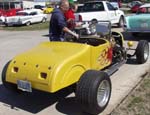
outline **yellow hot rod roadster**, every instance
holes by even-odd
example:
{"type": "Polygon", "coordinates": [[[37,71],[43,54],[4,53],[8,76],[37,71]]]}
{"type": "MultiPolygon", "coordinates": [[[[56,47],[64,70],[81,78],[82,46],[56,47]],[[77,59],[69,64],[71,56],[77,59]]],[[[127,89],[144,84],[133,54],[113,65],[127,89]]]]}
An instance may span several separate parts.
{"type": "MultiPolygon", "coordinates": [[[[2,73],[2,81],[5,87],[13,90],[16,89],[29,92],[32,92],[32,88],[52,93],[56,92],[60,90],[73,84],[76,84],[76,89],[75,91],[77,100],[81,106],[84,111],[91,114],[97,114],[103,111],[107,105],[109,101],[111,94],[111,81],[109,76],[115,72],[120,66],[126,62],[128,58],[130,58],[135,55],[138,63],[144,63],[147,61],[149,54],[149,47],[148,42],[144,40],[140,41],[133,55],[127,53],[128,49],[123,46],[124,42],[122,34],[118,32],[113,32],[111,31],[109,23],[100,23],[96,26],[99,33],[97,37],[81,37],[73,42],[44,42],[33,48],[16,56],[4,66],[2,73]]],[[[128,45],[130,46],[133,44],[129,41],[128,45]]]]}

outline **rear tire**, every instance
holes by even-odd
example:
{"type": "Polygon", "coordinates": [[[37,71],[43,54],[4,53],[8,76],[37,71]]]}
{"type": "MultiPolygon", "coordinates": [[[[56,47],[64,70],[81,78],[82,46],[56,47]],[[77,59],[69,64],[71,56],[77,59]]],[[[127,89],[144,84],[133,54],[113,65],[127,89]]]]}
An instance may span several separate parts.
{"type": "Polygon", "coordinates": [[[44,23],[46,22],[46,18],[43,18],[41,22],[44,23]]]}
{"type": "Polygon", "coordinates": [[[110,100],[111,92],[111,82],[109,77],[107,73],[101,71],[89,70],[90,71],[86,71],[81,77],[77,85],[76,96],[77,100],[81,106],[82,110],[85,112],[96,115],[104,110],[108,104],[109,100],[110,100]]]}
{"type": "Polygon", "coordinates": [[[14,84],[10,83],[6,81],[6,77],[7,69],[11,61],[10,61],[7,63],[6,64],[3,69],[2,72],[2,82],[5,88],[6,88],[12,91],[17,91],[17,86],[14,84]]]}
{"type": "Polygon", "coordinates": [[[27,23],[26,21],[26,26],[32,25],[31,24],[31,22],[29,20],[27,23]]]}
{"type": "Polygon", "coordinates": [[[143,64],[144,63],[148,60],[149,54],[149,45],[147,41],[145,40],[140,40],[136,49],[136,59],[139,64],[143,64]]]}

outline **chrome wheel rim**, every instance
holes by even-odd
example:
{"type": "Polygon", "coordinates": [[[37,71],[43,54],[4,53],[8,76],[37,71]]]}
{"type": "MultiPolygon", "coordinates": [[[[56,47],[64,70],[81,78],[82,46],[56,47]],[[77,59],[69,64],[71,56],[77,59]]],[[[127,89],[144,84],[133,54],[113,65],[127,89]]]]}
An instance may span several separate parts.
{"type": "Polygon", "coordinates": [[[99,106],[102,107],[106,105],[109,99],[110,95],[110,85],[108,81],[107,80],[103,80],[100,84],[97,91],[97,101],[99,106]]]}
{"type": "Polygon", "coordinates": [[[149,48],[147,44],[144,48],[144,59],[147,60],[149,55],[149,48]]]}
{"type": "Polygon", "coordinates": [[[125,26],[124,25],[124,22],[122,18],[120,22],[121,27],[125,26]]]}
{"type": "Polygon", "coordinates": [[[96,27],[93,23],[90,27],[90,30],[93,35],[96,31],[96,27]]]}

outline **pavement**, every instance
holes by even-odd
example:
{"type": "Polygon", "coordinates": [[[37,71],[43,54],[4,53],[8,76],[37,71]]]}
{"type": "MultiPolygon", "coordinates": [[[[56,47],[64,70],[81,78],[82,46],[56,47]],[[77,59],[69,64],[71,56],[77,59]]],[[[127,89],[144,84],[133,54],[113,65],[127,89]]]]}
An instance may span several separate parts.
{"type": "MultiPolygon", "coordinates": [[[[35,91],[32,93],[20,93],[10,92],[9,90],[5,89],[3,85],[1,83],[0,86],[0,92],[1,90],[0,97],[0,115],[9,115],[7,114],[16,115],[88,115],[84,113],[83,113],[81,109],[76,102],[74,93],[71,93],[65,90],[65,89],[61,91],[54,94],[50,94],[45,92],[35,91]]],[[[135,59],[131,60],[130,60],[125,64],[119,68],[119,70],[110,77],[112,82],[112,93],[109,104],[108,105],[104,111],[98,115],[106,115],[110,114],[131,91],[136,86],[146,73],[150,71],[150,59],[144,64],[136,64],[135,59]]],[[[0,30],[0,63],[0,72],[1,72],[4,65],[16,55],[29,49],[44,41],[48,41],[48,30],[36,31],[25,31],[21,32],[11,31],[4,31],[0,30]]],[[[130,34],[126,33],[124,33],[125,39],[127,41],[132,39],[135,43],[135,47],[138,42],[139,39],[146,39],[150,42],[147,38],[147,36],[142,36],[138,38],[134,38],[130,34]]],[[[119,31],[123,30],[119,28],[113,28],[113,30],[119,31]]]]}

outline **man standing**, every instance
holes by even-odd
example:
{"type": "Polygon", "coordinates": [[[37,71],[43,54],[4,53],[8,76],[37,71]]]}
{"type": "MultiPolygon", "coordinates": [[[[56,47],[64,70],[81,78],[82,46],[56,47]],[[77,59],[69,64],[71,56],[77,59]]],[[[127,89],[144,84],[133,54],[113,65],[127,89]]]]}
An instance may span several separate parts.
{"type": "Polygon", "coordinates": [[[69,7],[69,2],[66,0],[62,0],[60,3],[60,4],[59,8],[54,9],[54,12],[53,10],[50,22],[49,33],[50,41],[64,41],[64,36],[65,32],[70,34],[77,38],[78,38],[78,34],[75,33],[68,29],[67,26],[66,20],[64,14],[64,13],[68,11],[69,7]]]}

